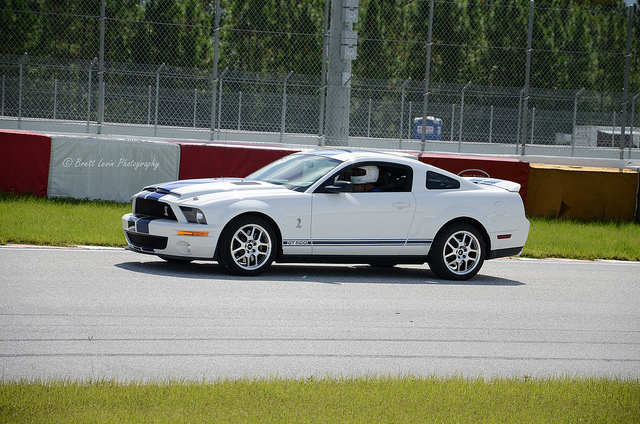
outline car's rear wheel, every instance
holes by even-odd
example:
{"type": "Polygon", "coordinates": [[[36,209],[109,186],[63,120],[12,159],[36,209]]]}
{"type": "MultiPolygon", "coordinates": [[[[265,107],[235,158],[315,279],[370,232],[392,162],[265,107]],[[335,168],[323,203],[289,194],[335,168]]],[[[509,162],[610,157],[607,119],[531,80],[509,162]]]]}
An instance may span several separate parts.
{"type": "Polygon", "coordinates": [[[237,219],[228,224],[221,236],[218,248],[218,262],[226,271],[235,275],[248,276],[258,275],[265,271],[271,264],[275,256],[276,250],[276,238],[274,230],[268,222],[262,218],[255,216],[245,216],[237,219]]]}
{"type": "Polygon", "coordinates": [[[462,223],[453,223],[444,227],[435,239],[428,257],[428,263],[430,268],[435,275],[440,278],[450,280],[466,280],[471,278],[478,273],[484,261],[485,253],[485,244],[484,240],[477,229],[468,224],[462,223]]]}

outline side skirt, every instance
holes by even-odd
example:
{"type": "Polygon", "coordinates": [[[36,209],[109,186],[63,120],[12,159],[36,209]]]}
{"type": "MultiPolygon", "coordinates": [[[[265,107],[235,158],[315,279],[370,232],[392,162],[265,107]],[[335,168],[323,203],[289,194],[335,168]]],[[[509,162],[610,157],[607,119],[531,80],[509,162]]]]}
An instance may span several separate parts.
{"type": "Polygon", "coordinates": [[[369,256],[321,255],[283,255],[276,260],[280,263],[329,263],[352,264],[370,264],[375,265],[404,264],[424,264],[427,260],[426,256],[369,256]]]}

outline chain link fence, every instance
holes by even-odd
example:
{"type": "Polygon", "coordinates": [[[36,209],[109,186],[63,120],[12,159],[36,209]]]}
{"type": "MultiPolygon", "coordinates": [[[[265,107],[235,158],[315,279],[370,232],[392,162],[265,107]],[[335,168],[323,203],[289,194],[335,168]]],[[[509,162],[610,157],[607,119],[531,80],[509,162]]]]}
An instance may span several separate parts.
{"type": "MultiPolygon", "coordinates": [[[[355,28],[358,32],[357,58],[352,63],[349,136],[373,148],[383,139],[393,148],[420,149],[420,121],[426,103],[427,116],[436,117],[426,148],[441,151],[522,154],[537,153],[603,157],[637,157],[640,131],[640,10],[623,4],[597,8],[550,0],[527,4],[513,0],[440,1],[360,0],[355,28]],[[429,13],[433,14],[432,41],[428,43],[429,13]]],[[[50,3],[44,0],[29,2],[3,2],[0,11],[3,41],[0,46],[1,122],[9,123],[29,119],[87,122],[87,131],[109,123],[140,125],[155,133],[163,126],[189,128],[212,134],[227,131],[251,131],[280,133],[280,140],[292,134],[322,135],[324,130],[322,62],[325,43],[325,2],[234,0],[209,1],[145,0],[50,3]]]]}

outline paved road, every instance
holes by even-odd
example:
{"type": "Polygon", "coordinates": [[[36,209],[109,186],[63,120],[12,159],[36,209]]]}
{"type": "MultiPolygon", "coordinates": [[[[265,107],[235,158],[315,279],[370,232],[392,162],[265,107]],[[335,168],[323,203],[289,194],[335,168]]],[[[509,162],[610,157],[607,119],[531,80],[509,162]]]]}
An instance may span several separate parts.
{"type": "Polygon", "coordinates": [[[534,376],[612,376],[640,378],[640,263],[512,260],[489,260],[477,278],[463,283],[438,281],[426,267],[405,266],[381,270],[367,266],[275,265],[266,275],[248,279],[225,276],[215,263],[169,264],[156,258],[116,249],[53,249],[0,246],[0,378],[7,380],[64,378],[133,380],[208,379],[275,376],[284,377],[389,375],[534,376]]]}

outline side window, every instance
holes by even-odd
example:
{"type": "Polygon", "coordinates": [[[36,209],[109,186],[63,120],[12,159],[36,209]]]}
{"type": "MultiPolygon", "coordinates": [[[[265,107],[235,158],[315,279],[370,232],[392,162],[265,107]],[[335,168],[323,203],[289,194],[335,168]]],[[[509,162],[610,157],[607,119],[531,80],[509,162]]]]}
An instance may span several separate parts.
{"type": "Polygon", "coordinates": [[[434,190],[456,189],[460,188],[460,182],[457,180],[439,173],[432,171],[427,171],[427,179],[426,185],[427,189],[434,190]]]}
{"type": "Polygon", "coordinates": [[[334,184],[340,182],[350,184],[353,192],[411,192],[412,186],[412,169],[408,167],[395,164],[376,162],[370,162],[368,163],[361,163],[345,169],[331,177],[325,185],[334,184]],[[371,175],[372,178],[357,179],[357,176],[371,175]],[[376,171],[369,171],[374,167],[376,171]],[[362,184],[357,182],[362,180],[362,184]]]}
{"type": "Polygon", "coordinates": [[[386,192],[410,192],[411,188],[412,176],[410,168],[388,164],[379,164],[379,176],[378,180],[375,184],[379,191],[386,192]]]}

